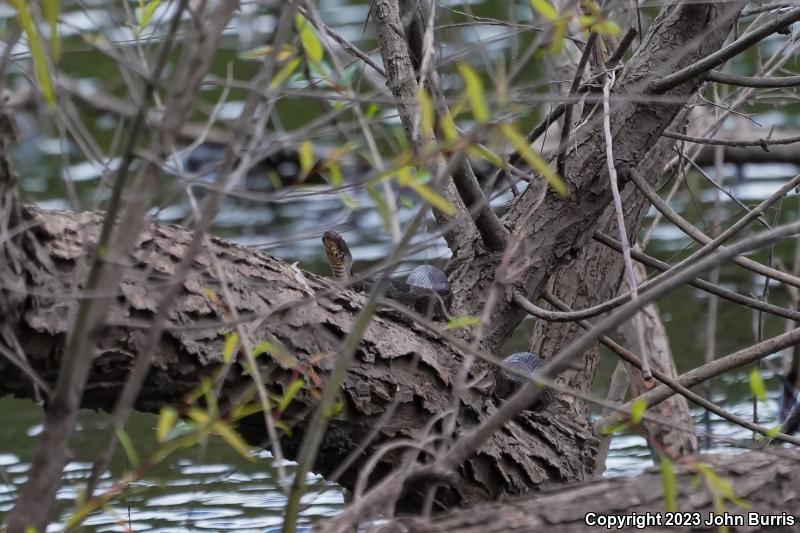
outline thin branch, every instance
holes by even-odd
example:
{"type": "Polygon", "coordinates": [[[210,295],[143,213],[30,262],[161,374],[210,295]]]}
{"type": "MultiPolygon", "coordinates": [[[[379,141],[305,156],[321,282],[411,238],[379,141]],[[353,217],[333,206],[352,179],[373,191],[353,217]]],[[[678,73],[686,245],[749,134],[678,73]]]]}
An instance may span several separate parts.
{"type": "MultiPolygon", "coordinates": [[[[754,298],[742,295],[736,292],[711,283],[702,279],[698,278],[689,282],[689,285],[737,304],[763,311],[772,315],[794,320],[800,320],[800,311],[785,308],[754,298]]],[[[577,318],[590,318],[619,305],[618,301],[610,300],[601,305],[609,306],[599,312],[588,314],[589,309],[567,313],[561,313],[544,310],[549,315],[540,317],[546,320],[552,318],[556,321],[571,321],[577,318]]],[[[674,267],[664,262],[636,250],[631,250],[632,258],[646,266],[665,272],[674,267]]],[[[617,251],[622,254],[622,245],[615,239],[600,232],[593,232],[593,239],[617,251]]],[[[639,287],[643,291],[648,287],[647,282],[639,287]]],[[[622,294],[626,301],[630,298],[622,294]]]]}
{"type": "MultiPolygon", "coordinates": [[[[779,200],[787,193],[800,184],[800,174],[796,176],[772,195],[714,239],[709,237],[686,220],[667,205],[653,189],[635,169],[630,169],[629,177],[663,215],[696,241],[704,245],[694,253],[686,260],[706,254],[720,246],[728,239],[744,227],[766,209],[779,200]]],[[[737,264],[749,270],[773,279],[784,282],[796,287],[800,287],[800,278],[764,265],[744,257],[737,257],[732,260],[737,264]]]]}
{"type": "Polygon", "coordinates": [[[509,232],[496,215],[490,205],[480,186],[472,168],[467,159],[463,158],[456,168],[452,175],[453,181],[460,196],[466,207],[472,212],[477,212],[474,222],[483,242],[489,250],[497,252],[504,249],[508,240],[509,232]]]}
{"type": "Polygon", "coordinates": [[[741,87],[760,88],[787,88],[800,86],[800,76],[772,77],[756,77],[742,76],[716,71],[710,71],[706,79],[710,81],[741,87]]]}
{"type": "Polygon", "coordinates": [[[336,360],[333,370],[328,378],[318,406],[312,418],[307,427],[298,456],[298,464],[286,507],[282,529],[282,533],[295,533],[299,516],[301,498],[305,490],[306,477],[315,462],[319,448],[325,434],[331,415],[331,411],[340,392],[340,387],[345,378],[349,366],[355,355],[363,335],[373,316],[377,302],[383,291],[379,288],[371,293],[370,297],[358,317],[351,331],[346,338],[336,360]]]}
{"type": "MultiPolygon", "coordinates": [[[[569,99],[565,104],[564,117],[557,156],[557,170],[558,174],[566,179],[566,162],[567,146],[571,127],[574,105],[569,99]]],[[[593,50],[598,37],[597,33],[591,32],[581,56],[568,93],[568,98],[576,95],[580,87],[584,71],[593,50]]]]}
{"type": "Polygon", "coordinates": [[[800,142],[800,135],[779,139],[774,139],[768,138],[748,140],[718,139],[690,136],[676,132],[663,131],[662,135],[669,138],[701,144],[732,147],[746,147],[759,146],[765,151],[769,151],[768,147],[771,145],[788,145],[800,142]]]}
{"type": "MultiPolygon", "coordinates": [[[[694,386],[712,378],[723,374],[731,370],[762,359],[776,352],[794,345],[800,342],[800,328],[798,328],[748,347],[727,356],[719,358],[711,362],[683,374],[675,380],[680,387],[685,389],[694,386]]],[[[660,385],[632,400],[626,406],[626,411],[636,400],[645,400],[649,408],[664,401],[674,395],[676,391],[667,385],[660,385]]],[[[628,416],[627,413],[621,412],[599,419],[594,426],[599,429],[612,426],[626,420],[628,416]]],[[[766,428],[736,416],[735,423],[754,431],[772,437],[775,429],[766,428]]],[[[774,438],[795,444],[800,444],[800,438],[782,434],[774,438]]],[[[701,405],[705,400],[698,396],[699,401],[689,398],[701,405]]],[[[708,408],[708,403],[702,407],[708,408]]]]}
{"type": "MultiPolygon", "coordinates": [[[[636,300],[638,296],[637,282],[631,257],[629,241],[626,228],[623,209],[613,151],[613,139],[610,122],[610,91],[616,79],[614,71],[610,71],[603,87],[603,126],[606,156],[611,192],[616,215],[620,241],[623,246],[623,257],[627,282],[632,300],[636,300]]],[[[635,327],[640,351],[642,376],[646,381],[652,379],[652,374],[645,346],[643,330],[638,320],[636,320],[635,327]]]]}
{"type": "Polygon", "coordinates": [[[649,92],[658,94],[663,93],[711,70],[737,55],[741,52],[777,31],[790,25],[800,19],[800,6],[776,17],[757,29],[751,31],[725,47],[699,61],[680,70],[653,82],[649,88],[649,92]]]}
{"type": "MultiPolygon", "coordinates": [[[[574,359],[587,350],[604,335],[621,323],[631,318],[643,307],[665,294],[685,284],[701,273],[738,255],[797,235],[800,230],[800,222],[794,222],[741,240],[727,248],[721,248],[689,265],[666,274],[663,280],[636,300],[625,304],[607,318],[563,349],[541,369],[539,375],[545,379],[552,379],[566,369],[574,359]]],[[[454,469],[476,451],[497,430],[537,399],[543,391],[543,387],[531,382],[505,401],[498,409],[493,416],[485,420],[477,427],[461,437],[443,459],[444,467],[454,469]]]]}
{"type": "MultiPolygon", "coordinates": [[[[766,436],[772,434],[774,430],[755,424],[728,411],[707,400],[689,389],[690,385],[681,382],[680,378],[676,379],[654,368],[652,372],[654,377],[663,384],[657,388],[670,390],[671,394],[662,400],[648,404],[648,408],[658,404],[675,394],[681,395],[705,409],[733,423],[762,434],[766,436]]],[[[745,365],[747,361],[741,363],[742,353],[751,350],[761,357],[765,357],[787,345],[793,345],[800,337],[800,328],[792,332],[769,340],[721,359],[728,359],[739,362],[733,367],[745,365]]],[[[621,346],[607,336],[603,336],[599,341],[623,360],[641,371],[640,357],[621,346]]],[[[605,415],[595,426],[597,432],[603,434],[603,429],[611,425],[606,423],[600,424],[605,419],[612,420],[616,423],[623,423],[629,415],[632,400],[628,405],[612,414],[605,415]]],[[[781,434],[774,438],[795,444],[800,443],[800,438],[781,434]]],[[[556,297],[548,300],[553,305],[568,312],[570,308],[556,297]]],[[[589,322],[582,321],[578,323],[584,330],[589,331],[593,327],[589,322]]],[[[699,370],[705,366],[694,370],[699,370]]]]}
{"type": "MultiPolygon", "coordinates": [[[[46,411],[44,429],[34,453],[28,480],[22,488],[6,525],[10,531],[22,531],[30,527],[44,531],[51,515],[55,496],[68,455],[69,436],[72,432],[83,392],[92,362],[90,344],[93,331],[97,328],[102,305],[95,299],[87,298],[82,300],[69,339],[50,403],[46,411]]],[[[181,17],[189,0],[182,0],[172,20],[168,35],[158,53],[156,64],[146,79],[142,97],[142,103],[130,129],[129,135],[95,251],[85,288],[92,291],[110,284],[103,281],[105,273],[112,269],[107,256],[114,227],[122,202],[122,193],[127,181],[129,168],[134,158],[134,150],[159,78],[167,63],[181,17]]]]}

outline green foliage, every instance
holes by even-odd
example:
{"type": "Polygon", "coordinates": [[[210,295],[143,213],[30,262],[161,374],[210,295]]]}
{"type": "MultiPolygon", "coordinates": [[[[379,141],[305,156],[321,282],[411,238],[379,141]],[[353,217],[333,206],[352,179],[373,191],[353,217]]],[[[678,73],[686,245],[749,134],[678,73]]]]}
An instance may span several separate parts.
{"type": "Polygon", "coordinates": [[[582,28],[586,31],[591,31],[599,35],[614,36],[621,34],[621,28],[615,23],[607,18],[595,0],[582,0],[581,7],[586,15],[579,17],[579,21],[582,28]]]}
{"type": "Polygon", "coordinates": [[[512,124],[506,123],[501,126],[501,131],[508,140],[516,149],[526,162],[537,172],[544,177],[550,186],[552,188],[564,198],[569,195],[566,183],[563,180],[548,164],[543,157],[531,148],[526,140],[516,129],[512,124]]]}
{"type": "Polygon", "coordinates": [[[631,408],[631,422],[636,425],[640,423],[648,407],[646,400],[639,398],[634,401],[631,408]]]}
{"type": "Polygon", "coordinates": [[[57,63],[60,57],[61,51],[61,42],[58,27],[58,20],[60,13],[60,0],[42,0],[42,12],[49,28],[49,36],[52,62],[57,63]]]}
{"type": "Polygon", "coordinates": [[[457,68],[465,83],[465,89],[475,121],[483,123],[490,121],[490,112],[485,99],[483,85],[478,75],[470,66],[462,62],[458,62],[457,68]]]}
{"type": "Polygon", "coordinates": [[[761,375],[758,368],[752,368],[749,375],[749,383],[750,389],[753,395],[761,401],[766,402],[767,400],[766,389],[761,375]]]}
{"type": "Polygon", "coordinates": [[[306,139],[299,144],[299,161],[301,169],[301,174],[305,177],[307,176],[313,167],[315,160],[313,150],[313,146],[311,142],[306,139]]]}
{"type": "Polygon", "coordinates": [[[178,417],[177,411],[174,408],[167,406],[161,408],[157,419],[156,434],[156,441],[159,443],[164,442],[167,438],[169,434],[174,427],[178,417]]]}
{"type": "Polygon", "coordinates": [[[278,412],[285,412],[285,411],[291,403],[297,394],[303,387],[306,383],[302,377],[299,377],[290,382],[290,383],[280,400],[277,408],[278,412]]]}
{"type": "Polygon", "coordinates": [[[149,25],[156,10],[160,4],[160,0],[149,0],[146,4],[143,0],[139,0],[139,7],[134,11],[137,18],[138,25],[135,29],[135,35],[138,37],[143,29],[149,25]]]}
{"type": "Polygon", "coordinates": [[[677,481],[673,464],[669,457],[662,453],[660,455],[660,471],[664,496],[665,510],[672,513],[677,512],[677,481]]]}
{"type": "MultiPolygon", "coordinates": [[[[726,509],[725,502],[729,501],[742,508],[749,508],[750,504],[736,496],[730,481],[722,478],[715,472],[711,466],[703,463],[695,463],[693,466],[705,483],[705,484],[712,496],[714,512],[719,515],[724,514],[726,509]]],[[[728,526],[720,526],[720,532],[725,532],[729,531],[728,526]]]]}
{"type": "Polygon", "coordinates": [[[283,66],[274,76],[270,83],[270,88],[273,89],[280,87],[292,76],[301,62],[301,58],[294,58],[283,66]]]}
{"type": "Polygon", "coordinates": [[[470,315],[464,315],[455,317],[448,321],[447,325],[447,329],[452,330],[464,328],[470,328],[478,325],[482,322],[479,317],[470,315]]]}
{"type": "Polygon", "coordinates": [[[239,338],[237,333],[231,332],[226,336],[223,349],[223,362],[227,364],[233,361],[234,357],[238,351],[238,344],[239,338]]]}
{"type": "Polygon", "coordinates": [[[303,50],[307,58],[313,63],[319,64],[324,56],[324,49],[322,44],[317,36],[313,27],[303,16],[297,15],[295,19],[295,26],[297,30],[303,50]]]}
{"type": "Polygon", "coordinates": [[[117,437],[126,454],[128,461],[134,468],[138,468],[141,462],[138,454],[136,451],[132,441],[127,433],[124,429],[120,428],[116,431],[117,437]]]}
{"type": "Polygon", "coordinates": [[[433,136],[434,115],[433,104],[427,90],[423,87],[420,87],[417,93],[418,106],[420,106],[421,124],[421,133],[425,136],[433,136]]]}
{"type": "Polygon", "coordinates": [[[27,38],[33,64],[39,88],[49,108],[53,109],[55,106],[55,96],[49,71],[44,47],[30,11],[28,3],[24,0],[9,0],[10,5],[17,11],[17,16],[19,23],[27,38]]]}
{"type": "Polygon", "coordinates": [[[447,200],[427,185],[423,183],[416,177],[412,176],[412,170],[410,166],[405,166],[397,169],[396,174],[400,185],[409,187],[424,200],[436,209],[448,215],[453,215],[455,212],[455,207],[447,200]]]}
{"type": "MultiPolygon", "coordinates": [[[[554,56],[562,52],[569,24],[573,17],[571,13],[560,14],[556,8],[547,0],[530,0],[531,6],[535,12],[551,24],[552,28],[551,42],[549,50],[554,56]]],[[[615,23],[607,18],[598,4],[593,0],[583,0],[579,6],[584,14],[577,16],[581,29],[585,32],[593,32],[600,35],[615,36],[621,33],[620,27],[615,23]]]]}

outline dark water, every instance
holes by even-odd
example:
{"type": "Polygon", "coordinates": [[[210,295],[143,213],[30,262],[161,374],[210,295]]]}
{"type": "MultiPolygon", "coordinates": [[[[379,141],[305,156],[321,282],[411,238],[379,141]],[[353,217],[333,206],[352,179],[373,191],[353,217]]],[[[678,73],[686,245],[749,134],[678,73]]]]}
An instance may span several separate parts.
{"type": "MultiPolygon", "coordinates": [[[[286,501],[275,478],[273,460],[267,452],[258,453],[253,462],[243,460],[222,440],[212,436],[204,445],[174,455],[146,475],[131,490],[85,522],[85,531],[264,531],[279,526],[286,501]]],[[[384,258],[392,242],[366,193],[352,192],[357,208],[320,185],[288,189],[259,198],[268,177],[256,175],[224,201],[216,220],[215,233],[242,244],[259,247],[316,273],[327,273],[319,239],[323,229],[334,228],[345,234],[361,266],[384,258]]],[[[72,143],[61,140],[48,117],[34,109],[17,114],[26,141],[13,154],[26,200],[48,208],[92,209],[109,194],[100,181],[117,162],[112,156],[101,164],[88,161],[72,143]]],[[[41,429],[41,409],[31,402],[0,398],[0,515],[11,508],[15,491],[25,481],[32,448],[41,429]]],[[[119,16],[102,4],[83,3],[85,11],[67,9],[62,69],[76,79],[111,91],[118,74],[111,63],[82,43],[77,33],[97,29],[123,40],[127,34],[115,24],[119,16]]],[[[661,300],[660,306],[680,372],[696,366],[702,361],[707,297],[693,288],[684,288],[661,300]]],[[[84,412],[72,443],[75,457],[65,472],[65,483],[58,495],[62,519],[68,517],[87,476],[107,421],[105,414],[84,412]]],[[[728,188],[741,200],[756,204],[799,170],[788,164],[726,168],[728,188]]],[[[240,78],[255,70],[254,65],[238,58],[235,51],[260,43],[275,20],[269,13],[255,15],[246,23],[240,20],[226,33],[228,50],[214,70],[223,74],[225,61],[232,61],[240,78]],[[249,28],[254,31],[252,43],[242,43],[238,37],[249,28]]],[[[753,313],[721,301],[717,331],[718,356],[751,344],[755,338],[753,313]]],[[[375,46],[370,33],[361,34],[366,7],[355,2],[325,2],[320,15],[341,33],[368,50],[375,46]]],[[[615,438],[608,464],[608,475],[633,475],[651,464],[643,439],[632,434],[615,438]]],[[[713,401],[742,416],[751,416],[746,369],[715,380],[713,401]]],[[[672,204],[681,206],[682,213],[700,227],[708,229],[708,214],[714,192],[694,175],[672,204]]],[[[312,475],[303,517],[307,522],[335,513],[343,504],[340,489],[312,475]]],[[[191,207],[180,181],[166,174],[161,185],[157,215],[162,221],[181,222],[191,215],[191,207]]],[[[691,250],[689,239],[668,224],[661,224],[648,250],[666,260],[677,260],[691,250]]],[[[134,413],[126,429],[140,454],[154,447],[155,416],[134,413]]],[[[113,143],[117,121],[112,116],[84,110],[81,116],[105,150],[113,143]]],[[[745,293],[760,294],[764,280],[735,268],[724,267],[720,283],[745,293]]],[[[419,262],[445,262],[449,253],[440,238],[401,265],[400,272],[419,262]]],[[[748,440],[751,434],[714,419],[715,450],[727,449],[729,440],[748,440]]],[[[286,128],[297,127],[314,115],[290,99],[278,107],[286,128]]],[[[483,25],[477,30],[449,30],[452,40],[470,43],[502,34],[502,30],[483,25]]],[[[773,424],[778,385],[768,368],[763,372],[771,392],[771,403],[759,407],[762,424],[773,424]]],[[[755,118],[765,125],[800,126],[796,115],[766,110],[755,118]]],[[[766,214],[769,221],[796,219],[797,201],[794,196],[766,214]]],[[[616,359],[605,353],[600,366],[596,395],[603,396],[616,359]]],[[[507,347],[508,352],[525,347],[534,322],[525,321],[507,347]]],[[[106,486],[131,467],[120,452],[104,482],[106,486]]],[[[243,97],[239,92],[224,107],[222,117],[236,117],[243,97]]],[[[769,318],[765,332],[769,337],[783,330],[783,320],[769,318]]],[[[728,220],[741,215],[740,208],[726,199],[722,206],[728,220]]],[[[472,5],[478,15],[498,15],[487,1],[472,5]]],[[[410,206],[399,209],[401,223],[409,220],[416,208],[410,206]]],[[[781,245],[776,252],[788,260],[793,256],[791,245],[781,245]]],[[[11,88],[25,84],[18,72],[11,75],[11,88]]],[[[779,303],[786,299],[779,289],[773,289],[771,299],[779,303]]],[[[0,4],[0,21],[12,14],[0,4]]],[[[203,98],[212,103],[217,93],[211,89],[203,98]]],[[[780,363],[779,353],[769,360],[776,369],[780,363]]],[[[423,231],[415,240],[422,243],[428,238],[423,231]]],[[[26,49],[20,45],[16,51],[22,59],[26,49]]]]}

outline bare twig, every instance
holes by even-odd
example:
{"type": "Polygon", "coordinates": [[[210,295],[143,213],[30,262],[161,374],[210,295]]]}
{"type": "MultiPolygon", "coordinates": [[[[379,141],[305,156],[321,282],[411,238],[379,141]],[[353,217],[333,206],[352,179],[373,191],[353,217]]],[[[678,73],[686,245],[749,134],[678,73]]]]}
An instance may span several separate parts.
{"type": "Polygon", "coordinates": [[[756,77],[742,76],[716,71],[712,71],[708,73],[707,80],[711,81],[735,86],[755,88],[786,88],[800,86],[800,76],[772,77],[756,77]]]}
{"type": "MultiPolygon", "coordinates": [[[[606,158],[613,201],[616,213],[618,229],[623,249],[626,277],[631,297],[635,301],[638,297],[638,291],[636,279],[630,253],[630,247],[625,224],[624,213],[619,188],[615,161],[613,151],[613,138],[610,123],[610,89],[616,79],[614,71],[610,71],[603,87],[603,125],[606,154],[606,158]]],[[[652,378],[648,357],[643,336],[643,329],[634,316],[642,366],[642,373],[645,380],[652,378]]]]}

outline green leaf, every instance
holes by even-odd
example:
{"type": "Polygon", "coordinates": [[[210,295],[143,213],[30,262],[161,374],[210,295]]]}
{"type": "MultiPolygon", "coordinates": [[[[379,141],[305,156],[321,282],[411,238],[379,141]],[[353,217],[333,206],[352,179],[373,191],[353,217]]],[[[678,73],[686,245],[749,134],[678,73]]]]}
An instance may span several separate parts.
{"type": "Polygon", "coordinates": [[[446,141],[451,142],[455,142],[459,139],[458,131],[452,117],[449,113],[443,113],[440,119],[440,124],[441,130],[446,141]]]}
{"type": "Polygon", "coordinates": [[[49,39],[50,37],[51,53],[52,59],[54,63],[59,61],[61,49],[61,43],[58,28],[58,20],[60,13],[60,0],[43,0],[42,5],[42,12],[45,19],[47,21],[50,32],[49,39]]]}
{"type": "Polygon", "coordinates": [[[479,317],[470,315],[464,315],[460,316],[457,316],[448,321],[447,328],[453,330],[453,329],[468,328],[473,327],[478,325],[482,322],[479,317]]]}
{"type": "Polygon", "coordinates": [[[177,418],[177,412],[173,407],[164,406],[160,411],[157,419],[156,434],[156,441],[160,443],[164,441],[169,433],[175,425],[177,418]]]}
{"type": "Polygon", "coordinates": [[[198,424],[203,424],[208,423],[210,419],[209,415],[199,408],[193,407],[188,410],[187,414],[189,418],[198,424]]]}
{"type": "Polygon", "coordinates": [[[604,20],[592,26],[592,31],[600,35],[613,36],[619,35],[621,33],[621,29],[615,22],[608,20],[604,20]]]}
{"type": "Polygon", "coordinates": [[[278,412],[284,412],[291,403],[297,394],[305,384],[303,377],[298,377],[290,383],[279,402],[278,407],[278,412]]]}
{"type": "Polygon", "coordinates": [[[462,62],[458,62],[457,68],[465,83],[466,87],[466,91],[475,120],[481,123],[489,121],[490,117],[490,113],[485,98],[483,85],[478,75],[470,66],[462,62]]]}
{"type": "Polygon", "coordinates": [[[467,147],[467,152],[474,157],[484,159],[494,166],[498,168],[506,169],[508,165],[504,159],[482,144],[474,144],[467,147]]]}
{"type": "Polygon", "coordinates": [[[218,404],[212,380],[206,376],[202,378],[200,386],[201,386],[208,413],[211,417],[215,416],[218,412],[218,404]]]}
{"type": "Polygon", "coordinates": [[[366,118],[373,118],[379,113],[380,109],[376,104],[372,103],[367,106],[366,114],[366,118]]]}
{"type": "Polygon", "coordinates": [[[432,101],[428,92],[424,87],[420,87],[417,93],[417,99],[420,107],[421,121],[421,131],[423,135],[429,136],[433,135],[434,118],[434,114],[432,101]]]}
{"type": "Polygon", "coordinates": [[[160,4],[160,0],[151,0],[142,6],[143,2],[140,2],[140,7],[136,9],[136,15],[140,30],[149,25],[156,10],[160,4]]]}
{"type": "Polygon", "coordinates": [[[543,158],[528,145],[527,141],[515,128],[512,124],[506,123],[501,126],[501,130],[504,135],[531,167],[538,173],[543,176],[550,186],[552,188],[563,197],[568,197],[568,189],[566,184],[563,180],[547,163],[543,158]]]}
{"type": "Polygon", "coordinates": [[[338,163],[334,162],[328,165],[329,175],[330,176],[328,180],[331,185],[335,187],[341,187],[343,183],[343,175],[340,167],[338,163]]]}
{"type": "Polygon", "coordinates": [[[270,84],[270,88],[274,89],[283,85],[292,75],[300,64],[302,60],[299,58],[295,58],[282,67],[273,78],[270,84]]]}
{"type": "Polygon", "coordinates": [[[669,457],[664,454],[660,454],[660,466],[662,486],[664,495],[665,507],[667,512],[673,513],[677,512],[677,482],[673,464],[669,457]]]}
{"type": "Polygon", "coordinates": [[[238,342],[239,338],[237,332],[231,332],[226,336],[223,349],[223,362],[227,364],[231,362],[238,351],[238,342]]]}
{"type": "Polygon", "coordinates": [[[553,32],[549,49],[551,54],[557,56],[562,52],[569,21],[564,19],[553,22],[553,32]]]}
{"type": "Polygon", "coordinates": [[[334,417],[343,411],[344,407],[344,403],[341,398],[337,398],[333,403],[324,410],[322,414],[324,417],[329,419],[334,417]]]}
{"type": "Polygon", "coordinates": [[[276,420],[274,423],[275,427],[280,430],[286,435],[290,437],[292,436],[292,433],[291,426],[284,421],[282,420],[276,420]]]}
{"type": "Polygon", "coordinates": [[[314,160],[313,146],[311,142],[307,140],[305,140],[300,143],[299,150],[299,161],[301,169],[301,174],[306,177],[314,165],[315,158],[314,160]]]}
{"type": "Polygon", "coordinates": [[[641,398],[639,398],[633,402],[631,409],[631,419],[632,423],[636,425],[640,423],[648,406],[647,405],[647,401],[641,398]]]}
{"type": "Polygon", "coordinates": [[[390,213],[388,204],[375,186],[370,184],[371,185],[367,185],[367,192],[381,218],[384,229],[388,232],[390,231],[391,225],[390,213]]]}
{"type": "Polygon", "coordinates": [[[753,368],[750,372],[749,377],[749,381],[750,389],[753,395],[760,400],[766,402],[767,400],[765,386],[760,373],[757,368],[753,368]]]}
{"type": "Polygon", "coordinates": [[[230,415],[230,419],[235,421],[246,417],[263,411],[263,405],[259,402],[252,402],[242,405],[238,405],[232,410],[230,415]]]}
{"type": "Polygon", "coordinates": [[[630,427],[630,422],[625,422],[611,426],[601,428],[600,433],[603,435],[612,435],[616,433],[620,432],[630,427]]]}
{"type": "Polygon", "coordinates": [[[455,207],[446,199],[425,184],[412,177],[408,165],[397,170],[397,174],[401,185],[410,187],[419,196],[433,207],[448,215],[453,215],[455,212],[455,207]]]}
{"type": "Polygon", "coordinates": [[[774,426],[770,428],[769,428],[767,432],[767,436],[770,438],[774,438],[777,437],[780,432],[780,426],[774,426]]]}
{"type": "MultiPolygon", "coordinates": [[[[267,45],[244,51],[239,53],[239,58],[247,60],[252,60],[271,55],[273,52],[273,46],[267,45]]],[[[296,48],[290,45],[284,45],[277,54],[275,59],[278,63],[282,63],[293,57],[297,52],[296,48]]]]}
{"type": "Polygon", "coordinates": [[[130,438],[123,428],[119,428],[116,432],[117,437],[125,452],[129,461],[133,468],[137,468],[140,464],[139,456],[130,438]]]}
{"type": "Polygon", "coordinates": [[[311,24],[301,15],[297,15],[295,20],[296,22],[296,27],[300,37],[301,44],[306,55],[313,63],[319,63],[322,59],[324,55],[324,49],[311,24]]]}
{"type": "Polygon", "coordinates": [[[253,461],[251,450],[249,446],[236,431],[231,428],[228,424],[223,421],[216,421],[213,425],[213,430],[219,435],[236,451],[244,458],[249,461],[253,461]]]}
{"type": "Polygon", "coordinates": [[[722,478],[715,472],[711,466],[698,462],[695,466],[703,477],[712,493],[721,497],[729,501],[742,508],[749,508],[750,504],[746,501],[739,498],[735,493],[729,480],[722,478]]]}
{"type": "Polygon", "coordinates": [[[55,108],[55,98],[43,44],[41,39],[37,31],[27,4],[29,3],[24,0],[9,0],[10,5],[17,11],[17,16],[21,27],[26,35],[37,80],[44,99],[50,109],[55,108]]]}
{"type": "Polygon", "coordinates": [[[265,353],[269,354],[278,352],[279,348],[271,342],[265,340],[258,343],[252,348],[252,354],[254,358],[259,356],[265,353]]]}
{"type": "Polygon", "coordinates": [[[546,0],[530,0],[530,3],[533,9],[544,18],[549,21],[552,22],[558,19],[559,15],[555,7],[546,0]]]}
{"type": "Polygon", "coordinates": [[[356,199],[350,195],[345,193],[340,193],[339,197],[342,203],[347,209],[351,211],[355,211],[359,209],[359,205],[356,199]]]}

